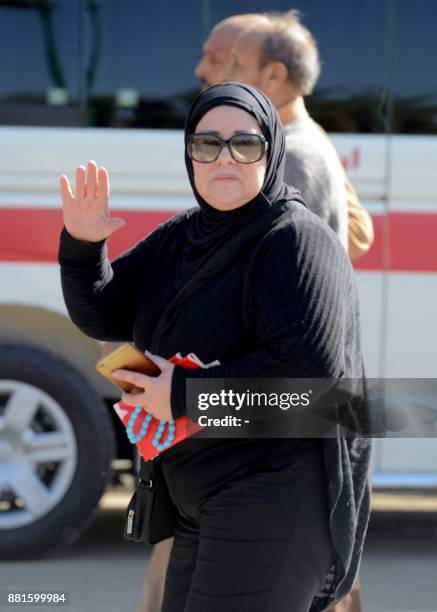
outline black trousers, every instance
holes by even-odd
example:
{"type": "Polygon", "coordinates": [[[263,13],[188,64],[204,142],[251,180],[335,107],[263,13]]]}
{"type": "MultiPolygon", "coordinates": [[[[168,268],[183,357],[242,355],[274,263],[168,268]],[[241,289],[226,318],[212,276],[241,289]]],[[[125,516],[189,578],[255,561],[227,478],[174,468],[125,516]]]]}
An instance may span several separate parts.
{"type": "Polygon", "coordinates": [[[328,512],[322,450],[317,448],[291,460],[284,458],[273,461],[242,478],[234,481],[199,505],[178,507],[178,518],[166,578],[162,612],[308,612],[314,596],[320,589],[334,558],[334,551],[328,525],[328,512]]]}

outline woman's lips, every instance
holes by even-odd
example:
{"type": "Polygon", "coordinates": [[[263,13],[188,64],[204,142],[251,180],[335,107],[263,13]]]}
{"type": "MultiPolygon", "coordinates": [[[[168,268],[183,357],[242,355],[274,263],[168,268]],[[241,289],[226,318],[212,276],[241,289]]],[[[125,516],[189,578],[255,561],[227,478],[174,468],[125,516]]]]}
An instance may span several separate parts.
{"type": "Polygon", "coordinates": [[[212,180],[223,181],[234,181],[239,180],[236,176],[232,175],[218,175],[212,180]]]}

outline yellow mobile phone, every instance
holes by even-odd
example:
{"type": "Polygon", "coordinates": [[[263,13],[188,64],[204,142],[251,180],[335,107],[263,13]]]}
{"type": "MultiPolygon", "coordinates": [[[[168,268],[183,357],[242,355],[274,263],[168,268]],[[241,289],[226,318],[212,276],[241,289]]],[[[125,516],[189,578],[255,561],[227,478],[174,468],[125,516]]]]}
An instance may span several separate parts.
{"type": "Polygon", "coordinates": [[[124,391],[132,394],[143,391],[131,383],[117,379],[112,376],[112,372],[119,369],[124,369],[142,373],[151,376],[158,376],[161,371],[155,364],[138,349],[133,345],[129,343],[125,343],[100,360],[96,364],[96,370],[102,375],[124,391]]]}

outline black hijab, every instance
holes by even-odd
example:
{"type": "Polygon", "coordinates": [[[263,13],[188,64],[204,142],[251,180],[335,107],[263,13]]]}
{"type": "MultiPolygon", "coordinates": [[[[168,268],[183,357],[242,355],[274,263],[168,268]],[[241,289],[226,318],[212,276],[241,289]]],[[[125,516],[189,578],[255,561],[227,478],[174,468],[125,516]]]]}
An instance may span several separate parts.
{"type": "Polygon", "coordinates": [[[243,229],[268,211],[273,206],[287,201],[296,200],[306,205],[300,196],[300,192],[284,183],[285,159],[285,135],[276,109],[267,97],[256,88],[236,82],[229,82],[211,87],[200,94],[192,104],[185,123],[185,162],[192,189],[200,208],[187,218],[186,227],[187,244],[182,253],[178,274],[181,284],[190,278],[202,263],[206,255],[222,247],[230,240],[240,235],[242,243],[246,238],[243,229]],[[193,164],[187,153],[186,147],[188,136],[196,131],[197,124],[208,111],[222,105],[237,107],[251,114],[256,120],[269,144],[267,153],[268,157],[266,172],[262,189],[253,199],[236,209],[228,211],[217,210],[202,198],[195,187],[193,164]]]}
{"type": "MultiPolygon", "coordinates": [[[[233,106],[249,112],[257,121],[269,144],[267,167],[262,189],[253,199],[236,209],[228,211],[217,210],[202,198],[195,187],[193,165],[185,150],[185,161],[190,183],[199,206],[187,211],[183,217],[181,230],[183,235],[176,239],[172,245],[166,245],[166,255],[179,253],[172,285],[168,283],[166,306],[154,328],[149,350],[159,353],[160,342],[168,327],[172,324],[185,301],[214,276],[218,274],[230,261],[237,261],[240,251],[249,243],[269,231],[274,223],[284,215],[292,212],[299,204],[307,206],[297,190],[284,184],[285,150],[285,136],[279,117],[272,103],[257,89],[243,84],[231,82],[212,87],[200,94],[191,107],[185,123],[185,144],[189,135],[194,133],[201,118],[211,109],[223,105],[233,106]]],[[[145,322],[149,327],[155,317],[149,316],[145,322]]]]}

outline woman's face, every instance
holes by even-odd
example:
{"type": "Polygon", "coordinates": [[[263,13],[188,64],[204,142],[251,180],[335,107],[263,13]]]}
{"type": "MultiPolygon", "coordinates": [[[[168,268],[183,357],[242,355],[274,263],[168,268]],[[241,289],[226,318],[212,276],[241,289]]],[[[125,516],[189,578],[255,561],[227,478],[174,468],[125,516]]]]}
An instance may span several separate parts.
{"type": "MultiPolygon", "coordinates": [[[[232,210],[242,206],[254,198],[260,191],[263,186],[267,163],[267,157],[266,153],[258,162],[246,164],[235,161],[232,157],[227,147],[223,147],[216,161],[209,163],[201,163],[193,160],[194,181],[197,190],[202,198],[214,208],[224,211],[232,210]]],[[[253,116],[241,109],[230,106],[218,106],[206,113],[196,126],[195,133],[204,132],[213,132],[225,140],[237,133],[245,133],[263,135],[260,127],[253,116]]]]}

